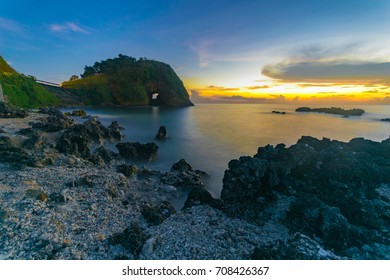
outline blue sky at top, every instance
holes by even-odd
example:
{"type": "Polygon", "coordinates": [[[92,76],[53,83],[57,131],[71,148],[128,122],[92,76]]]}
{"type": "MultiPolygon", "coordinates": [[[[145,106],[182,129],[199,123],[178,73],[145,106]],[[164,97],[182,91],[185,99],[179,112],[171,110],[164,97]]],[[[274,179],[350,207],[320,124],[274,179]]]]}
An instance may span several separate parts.
{"type": "Polygon", "coordinates": [[[81,74],[84,66],[100,60],[115,56],[120,53],[136,57],[145,57],[169,63],[190,86],[218,86],[223,87],[254,86],[251,82],[269,77],[283,79],[279,72],[281,68],[291,79],[296,69],[290,64],[331,62],[336,63],[377,63],[390,61],[390,53],[388,49],[390,24],[390,1],[373,0],[321,1],[286,0],[272,1],[219,0],[175,1],[36,1],[23,0],[19,1],[2,0],[0,6],[0,53],[17,71],[55,82],[66,80],[73,74],[81,74]]]}

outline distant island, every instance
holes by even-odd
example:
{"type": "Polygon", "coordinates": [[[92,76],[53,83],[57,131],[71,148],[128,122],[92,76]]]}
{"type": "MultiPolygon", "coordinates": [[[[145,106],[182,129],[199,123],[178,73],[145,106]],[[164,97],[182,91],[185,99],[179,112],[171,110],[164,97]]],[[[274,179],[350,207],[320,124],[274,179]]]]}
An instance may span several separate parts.
{"type": "Polygon", "coordinates": [[[346,110],[338,107],[324,108],[316,108],[304,107],[300,107],[295,110],[297,112],[312,112],[323,113],[340,115],[347,116],[360,116],[364,114],[366,112],[362,109],[352,109],[346,110]]]}
{"type": "Polygon", "coordinates": [[[283,115],[287,113],[283,111],[275,111],[275,110],[271,112],[274,114],[283,114],[283,115]]]}

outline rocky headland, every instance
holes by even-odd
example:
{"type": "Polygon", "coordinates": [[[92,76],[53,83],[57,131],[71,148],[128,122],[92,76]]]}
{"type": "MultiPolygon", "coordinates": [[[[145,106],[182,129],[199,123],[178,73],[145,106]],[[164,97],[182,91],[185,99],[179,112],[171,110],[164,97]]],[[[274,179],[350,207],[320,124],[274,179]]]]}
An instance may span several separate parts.
{"type": "MultiPolygon", "coordinates": [[[[159,146],[155,143],[126,142],[122,135],[120,123],[114,122],[106,128],[96,117],[87,116],[79,110],[65,115],[54,108],[27,111],[23,118],[0,118],[0,259],[390,259],[390,139],[377,142],[357,138],[347,143],[326,139],[319,140],[311,137],[302,137],[297,144],[287,148],[283,145],[260,147],[256,155],[231,161],[223,179],[223,188],[220,200],[212,197],[206,187],[207,173],[194,169],[185,159],[179,159],[167,173],[144,168],[142,163],[157,158],[159,146]],[[116,146],[117,150],[108,149],[108,144],[116,146]]],[[[151,137],[157,132],[151,131],[151,137]]]]}

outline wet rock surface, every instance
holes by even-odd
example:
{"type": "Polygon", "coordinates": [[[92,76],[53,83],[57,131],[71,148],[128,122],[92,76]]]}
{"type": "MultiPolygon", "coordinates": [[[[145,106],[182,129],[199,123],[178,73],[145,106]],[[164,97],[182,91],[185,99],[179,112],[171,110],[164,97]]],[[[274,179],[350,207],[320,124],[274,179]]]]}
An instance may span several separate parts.
{"type": "Polygon", "coordinates": [[[84,125],[78,124],[65,131],[59,139],[56,144],[56,148],[58,151],[67,155],[74,155],[78,157],[84,158],[88,158],[91,154],[90,148],[91,144],[91,140],[87,129],[84,125]]]}
{"type": "Polygon", "coordinates": [[[172,204],[164,200],[161,204],[157,205],[144,204],[141,208],[141,213],[147,222],[153,225],[158,225],[175,213],[176,211],[172,205],[172,204]]]}
{"type": "Polygon", "coordinates": [[[383,256],[382,252],[390,248],[390,236],[388,230],[390,226],[389,214],[390,206],[388,198],[382,194],[390,192],[390,141],[375,142],[358,138],[347,143],[326,139],[320,140],[310,137],[302,137],[297,144],[285,149],[284,145],[262,147],[254,157],[242,157],[229,163],[229,168],[225,173],[221,198],[225,202],[227,211],[231,215],[253,221],[261,225],[272,220],[284,225],[293,233],[301,233],[317,240],[320,245],[340,256],[350,258],[367,255],[367,246],[382,247],[381,251],[370,250],[372,259],[390,258],[389,254],[383,256]],[[286,205],[282,211],[278,205],[286,205]]]}
{"type": "Polygon", "coordinates": [[[122,142],[124,143],[119,143],[115,146],[118,150],[121,156],[127,159],[146,161],[151,161],[157,158],[157,154],[159,147],[154,143],[150,143],[142,144],[138,142],[122,142]]]}
{"type": "Polygon", "coordinates": [[[0,118],[24,118],[28,116],[28,114],[27,110],[18,109],[10,107],[7,103],[1,102],[0,103],[0,118]]]}
{"type": "Polygon", "coordinates": [[[163,141],[161,140],[166,140],[167,136],[167,130],[165,126],[160,126],[160,127],[155,137],[158,140],[163,141]]]}
{"type": "Polygon", "coordinates": [[[56,132],[69,128],[73,125],[73,120],[61,114],[62,115],[56,115],[57,114],[53,112],[51,113],[55,115],[51,115],[49,117],[45,118],[38,122],[33,124],[31,128],[36,129],[46,132],[56,132]]]}

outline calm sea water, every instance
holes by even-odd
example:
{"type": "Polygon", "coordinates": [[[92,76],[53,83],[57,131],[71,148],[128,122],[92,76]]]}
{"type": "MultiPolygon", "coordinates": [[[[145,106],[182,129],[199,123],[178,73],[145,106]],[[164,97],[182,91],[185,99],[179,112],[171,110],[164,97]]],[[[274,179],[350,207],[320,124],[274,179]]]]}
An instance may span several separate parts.
{"type": "MultiPolygon", "coordinates": [[[[143,107],[139,108],[86,108],[87,113],[98,116],[105,125],[109,125],[115,119],[126,129],[122,132],[126,135],[125,141],[138,141],[144,143],[154,141],[159,145],[158,160],[145,164],[145,166],[163,171],[168,171],[172,164],[184,157],[194,168],[203,170],[211,174],[211,179],[208,183],[208,189],[215,197],[219,197],[222,186],[223,173],[227,168],[228,162],[243,155],[255,155],[258,147],[270,144],[284,143],[288,146],[295,144],[302,135],[307,135],[319,138],[325,137],[348,142],[351,138],[360,137],[380,141],[388,138],[390,134],[390,123],[380,121],[380,118],[390,118],[390,106],[372,105],[358,107],[367,111],[362,117],[353,117],[345,118],[335,115],[312,113],[295,113],[296,106],[284,105],[238,104],[198,104],[197,106],[184,108],[143,107]],[[166,125],[169,138],[164,142],[156,142],[154,138],[160,125],[166,125]],[[272,110],[285,111],[286,115],[272,114],[272,110]]],[[[343,106],[343,108],[353,108],[353,106],[343,106]]]]}

